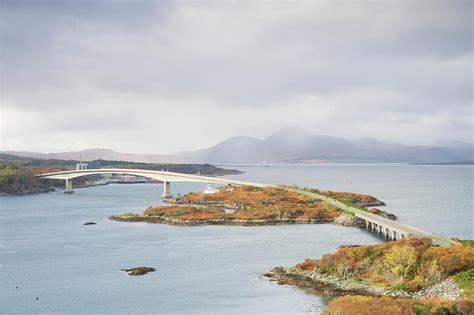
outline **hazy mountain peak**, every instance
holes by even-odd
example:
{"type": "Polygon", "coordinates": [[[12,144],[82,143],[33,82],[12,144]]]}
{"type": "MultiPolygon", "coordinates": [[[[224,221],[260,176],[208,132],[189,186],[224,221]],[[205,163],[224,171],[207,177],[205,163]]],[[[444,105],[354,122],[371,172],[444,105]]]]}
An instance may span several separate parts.
{"type": "Polygon", "coordinates": [[[303,137],[309,137],[314,136],[308,132],[304,129],[299,127],[288,127],[279,130],[273,133],[265,139],[265,140],[273,138],[287,138],[294,137],[295,139],[303,137]]]}
{"type": "Polygon", "coordinates": [[[218,145],[226,144],[231,143],[244,143],[253,142],[257,142],[262,141],[256,138],[248,136],[236,136],[229,138],[217,144],[218,145]]]}

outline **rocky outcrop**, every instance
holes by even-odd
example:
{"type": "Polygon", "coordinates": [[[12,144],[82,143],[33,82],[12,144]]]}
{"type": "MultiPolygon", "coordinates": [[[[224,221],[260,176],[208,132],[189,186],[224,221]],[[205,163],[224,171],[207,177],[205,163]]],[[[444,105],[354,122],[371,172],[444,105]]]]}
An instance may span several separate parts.
{"type": "Polygon", "coordinates": [[[385,206],[387,205],[384,202],[374,198],[375,199],[369,202],[360,202],[354,203],[358,206],[361,207],[369,208],[368,207],[385,206]]]}
{"type": "Polygon", "coordinates": [[[149,267],[133,267],[135,268],[125,269],[120,269],[128,273],[128,275],[135,276],[142,275],[146,274],[150,272],[154,272],[155,270],[155,268],[149,267]]]}
{"type": "Polygon", "coordinates": [[[366,210],[369,212],[378,215],[391,220],[396,220],[397,218],[397,216],[392,213],[386,212],[388,211],[381,210],[377,208],[370,208],[366,210]]]}
{"type": "Polygon", "coordinates": [[[348,214],[346,213],[342,213],[332,222],[335,224],[340,226],[351,227],[349,226],[364,227],[365,225],[365,220],[364,220],[353,215],[348,214]]]}
{"type": "Polygon", "coordinates": [[[364,283],[356,282],[350,279],[346,280],[332,275],[324,275],[314,271],[309,272],[292,267],[288,268],[276,267],[271,272],[264,275],[265,276],[275,280],[280,284],[285,284],[292,285],[304,288],[311,288],[325,295],[336,296],[351,294],[358,295],[380,296],[401,297],[409,298],[410,294],[404,291],[392,290],[388,290],[384,288],[371,285],[364,283]]]}
{"type": "Polygon", "coordinates": [[[428,299],[435,298],[441,298],[449,300],[461,300],[462,298],[460,289],[452,279],[447,279],[442,282],[413,293],[399,290],[388,289],[363,282],[357,282],[351,279],[345,279],[332,275],[326,275],[313,271],[305,271],[295,267],[284,268],[282,267],[276,267],[269,273],[263,275],[280,284],[292,285],[302,288],[311,288],[322,294],[330,296],[338,296],[350,294],[356,295],[375,296],[387,296],[397,298],[428,299]]]}
{"type": "Polygon", "coordinates": [[[442,282],[429,287],[423,289],[415,293],[413,297],[416,299],[428,299],[438,297],[436,298],[441,298],[449,300],[458,300],[462,299],[461,291],[454,281],[454,280],[448,278],[442,282]]]}

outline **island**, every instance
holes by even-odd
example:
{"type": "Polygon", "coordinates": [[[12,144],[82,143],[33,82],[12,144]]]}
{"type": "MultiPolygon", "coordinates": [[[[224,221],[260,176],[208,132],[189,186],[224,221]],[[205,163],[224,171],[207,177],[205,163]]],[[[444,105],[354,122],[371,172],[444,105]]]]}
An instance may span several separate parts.
{"type": "Polygon", "coordinates": [[[144,275],[150,272],[154,272],[156,271],[155,268],[151,267],[136,267],[127,269],[122,269],[120,270],[129,273],[127,274],[133,276],[137,276],[144,275]]]}
{"type": "MultiPolygon", "coordinates": [[[[240,225],[244,226],[257,225],[302,224],[333,223],[346,226],[361,226],[365,223],[348,212],[341,210],[327,202],[310,197],[288,189],[284,186],[270,186],[264,187],[227,185],[216,189],[213,193],[197,192],[192,192],[180,197],[165,199],[170,205],[154,207],[150,207],[140,214],[130,213],[112,215],[108,218],[117,221],[159,223],[175,225],[240,225]]],[[[339,199],[369,211],[368,206],[384,204],[373,196],[343,192],[337,194],[339,199]]],[[[322,192],[333,196],[334,192],[322,192]]]]}

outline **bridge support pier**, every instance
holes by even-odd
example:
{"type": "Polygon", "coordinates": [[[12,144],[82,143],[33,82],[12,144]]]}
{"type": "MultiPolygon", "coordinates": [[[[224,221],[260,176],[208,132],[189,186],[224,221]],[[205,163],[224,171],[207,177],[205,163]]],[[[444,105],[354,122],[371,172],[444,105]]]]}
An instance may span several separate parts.
{"type": "Polygon", "coordinates": [[[384,229],[384,234],[385,238],[389,238],[389,229],[387,228],[384,229]]]}
{"type": "Polygon", "coordinates": [[[64,193],[70,194],[75,192],[74,191],[72,188],[72,179],[66,179],[66,181],[64,193]]]}
{"type": "Polygon", "coordinates": [[[164,181],[163,186],[164,191],[163,192],[162,198],[171,198],[172,196],[171,191],[171,187],[170,185],[171,183],[167,181],[164,181]]]}
{"type": "Polygon", "coordinates": [[[393,240],[397,240],[397,235],[396,231],[392,231],[392,238],[393,240]]]}

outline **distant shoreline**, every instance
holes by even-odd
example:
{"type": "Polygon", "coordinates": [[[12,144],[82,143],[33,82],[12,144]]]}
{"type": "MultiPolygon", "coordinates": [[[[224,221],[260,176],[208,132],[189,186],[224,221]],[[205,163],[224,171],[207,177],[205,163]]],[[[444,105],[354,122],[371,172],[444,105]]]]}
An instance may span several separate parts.
{"type": "Polygon", "coordinates": [[[448,162],[432,163],[413,163],[410,165],[474,165],[474,160],[469,160],[471,161],[452,162],[448,162]]]}

